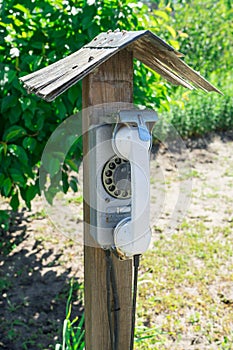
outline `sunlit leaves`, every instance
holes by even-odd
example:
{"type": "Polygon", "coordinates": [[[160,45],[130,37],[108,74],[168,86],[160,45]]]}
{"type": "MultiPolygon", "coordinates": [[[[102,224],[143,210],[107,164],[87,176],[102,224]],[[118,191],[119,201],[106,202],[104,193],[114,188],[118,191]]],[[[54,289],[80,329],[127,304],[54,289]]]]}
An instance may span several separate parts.
{"type": "Polygon", "coordinates": [[[35,150],[37,143],[36,139],[32,137],[25,137],[22,144],[23,144],[24,149],[30,152],[33,152],[35,150]]]}
{"type": "Polygon", "coordinates": [[[227,0],[214,1],[208,0],[203,4],[203,1],[199,0],[194,0],[191,7],[189,2],[185,1],[181,4],[174,4],[174,15],[172,18],[172,26],[176,28],[180,34],[181,51],[187,55],[186,61],[190,63],[195,68],[199,70],[203,74],[207,76],[214,70],[231,69],[232,65],[232,21],[233,9],[231,4],[230,8],[227,0]]]}
{"type": "Polygon", "coordinates": [[[6,130],[6,131],[3,136],[3,140],[7,142],[16,140],[16,139],[20,138],[25,135],[26,135],[26,131],[23,127],[15,125],[6,130]]]}
{"type": "MultiPolygon", "coordinates": [[[[19,197],[22,197],[26,204],[30,209],[30,202],[39,191],[39,186],[37,181],[38,173],[38,165],[41,159],[42,152],[50,135],[64,119],[81,109],[81,84],[76,84],[54,102],[49,104],[32,95],[28,95],[19,82],[18,78],[50,64],[79,49],[102,31],[119,29],[133,30],[150,29],[167,40],[173,40],[176,47],[176,34],[170,22],[170,6],[160,7],[155,11],[144,4],[135,0],[99,0],[95,1],[75,0],[47,0],[43,1],[19,0],[4,1],[4,7],[0,21],[0,109],[1,113],[0,126],[0,171],[1,195],[12,198],[10,203],[15,210],[19,204],[19,197]]],[[[146,68],[141,64],[135,64],[135,102],[139,104],[164,109],[168,109],[167,96],[170,86],[156,74],[146,68]]],[[[50,190],[51,200],[61,186],[58,176],[62,167],[63,190],[67,191],[69,187],[76,191],[78,186],[75,178],[69,179],[67,175],[68,171],[78,171],[82,157],[82,144],[80,139],[71,148],[63,165],[58,154],[44,166],[52,177],[54,188],[50,190]]]]}

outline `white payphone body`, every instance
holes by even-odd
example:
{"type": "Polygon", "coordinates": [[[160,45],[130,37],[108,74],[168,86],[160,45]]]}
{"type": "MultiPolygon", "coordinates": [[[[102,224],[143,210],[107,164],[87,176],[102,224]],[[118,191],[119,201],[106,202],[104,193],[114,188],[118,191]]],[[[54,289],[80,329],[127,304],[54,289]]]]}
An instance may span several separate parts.
{"type": "Polygon", "coordinates": [[[89,173],[91,177],[90,196],[90,233],[101,248],[108,249],[114,249],[120,258],[125,259],[130,258],[134,255],[144,253],[149,245],[151,237],[150,224],[149,226],[150,196],[149,156],[151,144],[151,137],[148,125],[154,124],[157,120],[157,115],[154,111],[148,110],[136,110],[127,110],[119,111],[115,118],[115,123],[108,123],[105,117],[105,122],[91,128],[89,132],[89,173]]]}

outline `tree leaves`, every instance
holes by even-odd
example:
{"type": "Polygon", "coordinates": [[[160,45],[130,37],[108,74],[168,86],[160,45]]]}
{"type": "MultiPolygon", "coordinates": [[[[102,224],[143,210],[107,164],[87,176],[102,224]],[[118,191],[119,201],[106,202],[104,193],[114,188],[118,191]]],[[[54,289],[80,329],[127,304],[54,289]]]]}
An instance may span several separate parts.
{"type": "Polygon", "coordinates": [[[24,175],[20,169],[16,168],[10,168],[9,170],[9,174],[10,174],[12,181],[13,179],[14,184],[18,185],[20,187],[24,187],[26,184],[26,177],[25,179],[24,175]]]}
{"type": "Polygon", "coordinates": [[[24,148],[29,151],[32,152],[35,150],[37,143],[36,139],[32,137],[26,137],[25,139],[24,137],[23,144],[22,142],[24,148]]]}
{"type": "Polygon", "coordinates": [[[9,95],[7,96],[2,99],[1,106],[1,112],[3,113],[7,111],[9,109],[13,107],[17,104],[17,97],[13,95],[9,95]]]}
{"type": "MultiPolygon", "coordinates": [[[[129,30],[146,29],[148,22],[154,28],[158,22],[154,20],[154,13],[148,7],[135,0],[119,2],[118,0],[108,0],[98,1],[98,6],[89,4],[86,0],[67,0],[66,4],[61,0],[49,0],[39,2],[12,0],[4,2],[0,27],[0,109],[1,113],[0,124],[0,186],[1,194],[11,198],[10,204],[15,211],[19,204],[19,196],[21,196],[29,209],[31,201],[39,190],[39,185],[37,181],[38,171],[38,165],[41,161],[42,152],[51,134],[65,118],[81,109],[81,83],[71,88],[55,101],[49,104],[32,95],[28,95],[18,81],[19,77],[52,63],[77,50],[90,41],[102,31],[118,28],[129,30]]],[[[77,191],[77,184],[74,178],[70,180],[67,176],[68,171],[78,171],[82,156],[82,144],[80,140],[71,149],[63,164],[61,164],[61,157],[57,154],[53,154],[44,166],[52,179],[52,186],[46,195],[50,201],[61,187],[60,173],[63,181],[63,190],[66,191],[70,188],[77,191]]],[[[144,104],[144,97],[148,98],[147,105],[154,103],[157,89],[156,84],[160,79],[155,75],[148,75],[148,70],[141,65],[136,67],[136,78],[135,101],[144,104]]],[[[168,11],[160,10],[158,7],[157,17],[160,21],[159,31],[164,27],[164,23],[170,25],[168,11]]],[[[161,96],[166,95],[159,90],[159,97],[156,96],[156,106],[160,107],[161,96]]],[[[167,87],[161,84],[163,91],[167,92],[167,87]]],[[[169,36],[174,36],[171,27],[169,36]]],[[[71,143],[68,136],[66,142],[71,143]]]]}
{"type": "Polygon", "coordinates": [[[224,70],[230,74],[232,69],[232,29],[232,4],[230,9],[228,5],[228,0],[220,0],[218,1],[206,0],[204,7],[202,1],[198,0],[192,0],[192,6],[187,2],[174,4],[174,13],[172,25],[181,32],[180,39],[181,52],[187,55],[187,63],[193,64],[192,66],[203,74],[208,77],[210,73],[218,69],[224,70]]]}
{"type": "Polygon", "coordinates": [[[12,184],[11,180],[9,179],[11,178],[6,178],[3,182],[2,186],[4,195],[7,197],[9,194],[11,190],[12,184]]]}
{"type": "Polygon", "coordinates": [[[29,17],[30,13],[29,9],[24,6],[21,4],[18,4],[14,5],[14,8],[19,10],[23,13],[26,13],[29,17]]]}
{"type": "Polygon", "coordinates": [[[15,140],[24,136],[27,134],[25,129],[23,127],[19,126],[13,126],[6,130],[3,136],[3,140],[7,142],[15,140]]]}
{"type": "Polygon", "coordinates": [[[56,154],[53,154],[49,153],[45,155],[43,159],[43,163],[42,163],[44,168],[51,177],[52,177],[56,174],[61,170],[61,162],[59,158],[59,157],[56,156],[56,154]]]}
{"type": "Polygon", "coordinates": [[[28,160],[28,158],[27,154],[24,149],[20,146],[18,145],[12,144],[7,147],[9,152],[11,156],[14,156],[18,158],[19,162],[24,163],[22,164],[27,164],[28,160]]]}
{"type": "Polygon", "coordinates": [[[26,188],[21,188],[20,191],[21,196],[24,200],[28,208],[31,209],[31,202],[35,197],[38,193],[38,187],[35,183],[34,185],[26,186],[26,188]]]}
{"type": "Polygon", "coordinates": [[[18,191],[11,197],[10,204],[12,208],[12,209],[16,211],[18,209],[19,205],[19,200],[18,191]]]}

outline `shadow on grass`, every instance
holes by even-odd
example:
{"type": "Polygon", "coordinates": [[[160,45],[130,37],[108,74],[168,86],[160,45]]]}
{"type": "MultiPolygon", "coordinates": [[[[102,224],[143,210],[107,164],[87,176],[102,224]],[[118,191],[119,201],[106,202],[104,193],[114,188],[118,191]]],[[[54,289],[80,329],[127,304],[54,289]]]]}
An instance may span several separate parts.
{"type": "MultiPolygon", "coordinates": [[[[66,302],[70,287],[70,280],[69,276],[70,270],[59,269],[59,265],[58,260],[61,254],[56,254],[51,244],[48,249],[44,249],[43,245],[30,234],[27,231],[27,219],[23,212],[14,214],[10,213],[11,221],[7,231],[0,230],[0,244],[1,248],[0,259],[0,350],[24,350],[31,349],[35,350],[48,349],[55,349],[55,343],[60,342],[62,336],[61,332],[66,309],[66,302]]],[[[72,306],[72,313],[76,316],[81,315],[83,311],[82,302],[77,300],[72,306]]],[[[74,293],[77,299],[77,291],[80,287],[77,281],[74,293]]]]}

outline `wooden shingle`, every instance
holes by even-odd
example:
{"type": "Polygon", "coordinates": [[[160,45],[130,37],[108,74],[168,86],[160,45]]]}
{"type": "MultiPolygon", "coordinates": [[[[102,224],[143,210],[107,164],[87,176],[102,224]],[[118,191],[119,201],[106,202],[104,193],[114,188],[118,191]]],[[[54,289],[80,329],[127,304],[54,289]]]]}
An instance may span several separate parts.
{"type": "Polygon", "coordinates": [[[196,87],[208,92],[211,91],[222,93],[198,73],[185,63],[181,58],[183,55],[153,33],[147,30],[141,31],[118,31],[103,33],[100,34],[89,43],[76,52],[48,66],[21,78],[21,80],[28,91],[34,93],[40,97],[48,101],[52,101],[63,92],[83,78],[116,53],[125,48],[132,51],[135,58],[139,60],[162,76],[170,82],[176,85],[181,85],[192,90],[196,87]]]}

